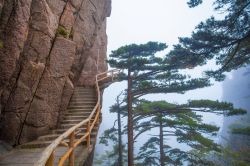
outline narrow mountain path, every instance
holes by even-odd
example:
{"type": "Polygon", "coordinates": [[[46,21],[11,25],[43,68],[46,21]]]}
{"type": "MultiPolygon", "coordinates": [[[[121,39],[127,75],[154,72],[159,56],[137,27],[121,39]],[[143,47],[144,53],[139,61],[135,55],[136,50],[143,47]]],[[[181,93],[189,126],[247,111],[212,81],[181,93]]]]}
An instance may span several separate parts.
{"type": "MultiPolygon", "coordinates": [[[[49,145],[57,138],[63,133],[73,126],[84,120],[88,118],[96,104],[97,100],[97,97],[95,89],[96,88],[76,87],[73,94],[66,112],[60,125],[57,129],[50,131],[50,133],[39,137],[34,141],[21,145],[17,147],[7,154],[1,157],[0,158],[0,166],[29,166],[34,164],[41,156],[41,154],[45,148],[49,145]]],[[[84,162],[88,155],[88,151],[85,140],[81,145],[76,148],[75,152],[75,165],[80,165],[82,166],[84,162]]],[[[61,155],[65,153],[68,148],[61,145],[56,149],[55,154],[55,159],[54,164],[58,164],[61,155]]],[[[91,133],[91,142],[94,143],[95,141],[99,125],[94,127],[91,133]]],[[[87,129],[87,124],[78,130],[79,134],[76,136],[76,140],[83,136],[87,129]]],[[[70,142],[66,139],[66,143],[70,142]]]]}

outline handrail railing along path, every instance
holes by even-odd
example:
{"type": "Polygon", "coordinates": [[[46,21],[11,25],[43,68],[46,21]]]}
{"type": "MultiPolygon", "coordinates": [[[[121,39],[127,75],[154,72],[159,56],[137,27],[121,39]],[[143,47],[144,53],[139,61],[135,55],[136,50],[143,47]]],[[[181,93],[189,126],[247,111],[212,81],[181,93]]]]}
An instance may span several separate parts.
{"type": "Polygon", "coordinates": [[[101,99],[100,92],[99,82],[109,78],[111,78],[113,82],[113,80],[116,75],[120,73],[120,69],[113,69],[113,70],[101,73],[96,75],[95,80],[95,87],[97,95],[97,100],[96,104],[88,118],[82,121],[74,126],[70,128],[62,134],[56,139],[42,152],[41,157],[34,165],[35,166],[54,166],[55,154],[56,148],[60,145],[62,145],[68,147],[68,150],[61,156],[59,161],[58,166],[63,166],[67,159],[69,159],[69,165],[72,166],[74,165],[75,156],[74,155],[74,151],[79,144],[85,140],[87,141],[87,147],[90,152],[91,148],[91,138],[90,138],[92,130],[96,124],[98,124],[100,116],[101,106],[101,102],[100,104],[101,99]],[[87,123],[87,129],[83,136],[78,139],[75,139],[78,134],[80,134],[80,128],[87,123]],[[68,139],[69,139],[69,143],[68,143],[63,140],[68,139]],[[93,122],[90,121],[94,118],[93,122]]]}

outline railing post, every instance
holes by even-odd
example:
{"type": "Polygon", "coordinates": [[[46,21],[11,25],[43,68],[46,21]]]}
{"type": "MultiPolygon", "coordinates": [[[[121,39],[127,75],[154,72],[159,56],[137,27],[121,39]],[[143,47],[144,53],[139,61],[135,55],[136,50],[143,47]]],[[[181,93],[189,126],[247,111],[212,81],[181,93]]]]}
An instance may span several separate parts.
{"type": "MultiPolygon", "coordinates": [[[[70,148],[74,148],[75,136],[75,131],[73,131],[70,135],[69,149],[70,148]]],[[[69,157],[69,164],[70,166],[74,166],[74,162],[75,158],[74,153],[74,149],[73,149],[69,157]]]]}
{"type": "Polygon", "coordinates": [[[53,151],[50,156],[48,160],[49,161],[47,161],[45,166],[54,166],[55,152],[56,151],[53,151]]]}
{"type": "Polygon", "coordinates": [[[97,118],[97,122],[95,123],[99,124],[100,122],[100,112],[101,108],[99,107],[101,107],[99,103],[97,110],[97,115],[98,113],[97,118]]]}
{"type": "Polygon", "coordinates": [[[90,119],[87,125],[87,132],[89,133],[87,137],[87,147],[89,151],[90,148],[90,140],[91,136],[90,125],[90,119]]]}
{"type": "Polygon", "coordinates": [[[111,73],[112,81],[113,81],[114,74],[113,76],[114,72],[113,74],[114,71],[112,69],[111,73]]]}

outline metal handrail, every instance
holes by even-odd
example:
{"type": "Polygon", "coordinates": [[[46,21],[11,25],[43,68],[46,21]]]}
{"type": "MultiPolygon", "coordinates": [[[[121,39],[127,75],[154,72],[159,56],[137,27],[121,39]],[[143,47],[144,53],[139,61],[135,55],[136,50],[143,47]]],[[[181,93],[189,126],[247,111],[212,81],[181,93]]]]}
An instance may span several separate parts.
{"type": "Polygon", "coordinates": [[[91,132],[94,127],[99,121],[101,106],[100,102],[101,100],[99,82],[108,78],[109,78],[113,79],[116,75],[120,73],[120,69],[114,69],[109,71],[101,73],[96,75],[95,82],[95,86],[97,94],[97,102],[91,113],[88,118],[82,121],[74,126],[70,128],[62,134],[49,145],[42,153],[40,159],[33,165],[36,166],[54,166],[55,155],[55,151],[56,149],[59,145],[63,145],[69,148],[66,153],[64,153],[61,157],[59,161],[58,166],[62,166],[69,157],[69,165],[72,166],[74,165],[74,150],[82,141],[86,139],[87,141],[87,147],[89,151],[91,146],[90,138],[91,132]],[[75,135],[76,136],[78,132],[76,132],[78,128],[79,128],[87,123],[87,130],[84,135],[80,138],[79,139],[75,139],[75,135]],[[70,139],[69,144],[63,141],[67,138],[68,138],[70,139]],[[95,114],[94,120],[91,125],[91,119],[92,119],[95,114]]]}

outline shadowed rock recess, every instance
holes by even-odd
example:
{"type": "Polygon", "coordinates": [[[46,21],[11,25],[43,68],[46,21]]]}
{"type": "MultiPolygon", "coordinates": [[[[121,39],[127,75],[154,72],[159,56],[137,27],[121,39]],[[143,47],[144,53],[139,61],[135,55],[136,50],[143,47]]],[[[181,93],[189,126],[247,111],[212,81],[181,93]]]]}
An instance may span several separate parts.
{"type": "Polygon", "coordinates": [[[1,139],[13,145],[19,145],[35,139],[40,135],[48,133],[49,130],[56,128],[66,111],[67,106],[74,90],[76,86],[93,86],[96,73],[107,71],[106,56],[107,43],[106,28],[106,17],[110,16],[111,6],[111,0],[6,0],[0,0],[0,103],[0,115],[1,119],[0,124],[0,130],[1,139]]]}

